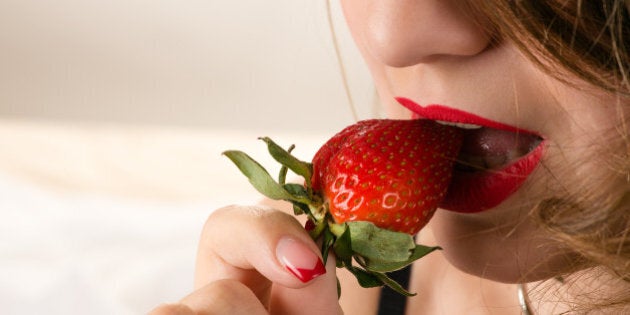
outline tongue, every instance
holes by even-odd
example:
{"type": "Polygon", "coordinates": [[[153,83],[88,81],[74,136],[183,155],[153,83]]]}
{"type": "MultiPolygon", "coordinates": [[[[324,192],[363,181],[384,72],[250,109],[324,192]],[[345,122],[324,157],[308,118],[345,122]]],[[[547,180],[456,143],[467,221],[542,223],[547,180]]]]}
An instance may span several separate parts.
{"type": "Polygon", "coordinates": [[[481,129],[470,130],[465,132],[464,141],[460,154],[460,158],[464,160],[472,158],[484,158],[501,157],[507,162],[513,159],[524,155],[531,151],[540,143],[541,139],[537,135],[519,133],[487,128],[479,128],[481,129]]]}

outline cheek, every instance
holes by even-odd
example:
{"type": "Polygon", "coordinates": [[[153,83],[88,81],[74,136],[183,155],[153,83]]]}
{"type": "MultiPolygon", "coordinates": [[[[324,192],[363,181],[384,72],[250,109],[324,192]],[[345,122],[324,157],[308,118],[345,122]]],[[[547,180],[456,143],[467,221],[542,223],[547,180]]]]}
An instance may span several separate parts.
{"type": "Polygon", "coordinates": [[[556,105],[562,108],[561,114],[549,120],[561,123],[548,124],[550,145],[544,164],[546,171],[539,184],[546,190],[548,195],[563,198],[586,209],[601,207],[623,187],[627,188],[628,156],[628,141],[623,134],[627,132],[626,121],[630,104],[626,99],[625,103],[613,96],[582,93],[570,88],[559,89],[557,98],[566,100],[563,105],[556,105]]]}
{"type": "MultiPolygon", "coordinates": [[[[357,44],[361,44],[365,27],[368,14],[368,6],[365,1],[359,0],[341,0],[341,8],[343,12],[347,25],[354,39],[357,44]]],[[[361,47],[365,45],[359,45],[361,47]]]]}

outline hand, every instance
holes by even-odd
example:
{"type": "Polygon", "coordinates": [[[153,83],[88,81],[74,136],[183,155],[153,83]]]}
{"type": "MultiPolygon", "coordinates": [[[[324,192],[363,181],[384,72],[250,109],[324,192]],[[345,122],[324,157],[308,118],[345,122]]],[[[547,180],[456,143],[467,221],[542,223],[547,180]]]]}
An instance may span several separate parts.
{"type": "Polygon", "coordinates": [[[317,246],[311,239],[299,222],[291,215],[268,208],[232,206],[217,210],[210,216],[204,227],[198,251],[195,279],[195,291],[176,304],[162,305],[153,310],[149,315],[227,314],[318,314],[342,314],[337,297],[337,287],[334,257],[330,256],[324,271],[321,261],[321,255],[317,246]]]}

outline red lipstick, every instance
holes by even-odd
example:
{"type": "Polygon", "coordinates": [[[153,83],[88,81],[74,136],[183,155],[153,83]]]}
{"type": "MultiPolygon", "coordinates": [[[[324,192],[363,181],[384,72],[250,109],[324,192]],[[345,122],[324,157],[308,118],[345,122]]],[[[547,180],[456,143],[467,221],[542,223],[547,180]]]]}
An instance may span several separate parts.
{"type": "MultiPolygon", "coordinates": [[[[495,169],[478,170],[473,172],[455,168],[451,184],[445,198],[439,206],[444,209],[464,213],[474,213],[494,208],[518,190],[540,162],[544,149],[544,140],[537,133],[513,126],[498,122],[456,109],[441,105],[434,105],[422,106],[407,98],[397,97],[396,99],[399,103],[413,112],[413,118],[421,118],[456,123],[474,124],[488,129],[488,134],[500,134],[513,133],[515,137],[531,139],[539,139],[535,141],[530,139],[533,148],[523,155],[513,159],[495,169]],[[495,132],[491,130],[499,130],[502,132],[495,132]]],[[[474,143],[464,143],[468,147],[481,146],[484,144],[474,143]]]]}
{"type": "Polygon", "coordinates": [[[536,134],[535,133],[519,128],[484,118],[470,113],[440,105],[435,105],[421,106],[408,98],[398,97],[395,99],[402,105],[414,113],[415,118],[421,117],[427,119],[451,122],[473,124],[495,129],[513,132],[536,134]]]}

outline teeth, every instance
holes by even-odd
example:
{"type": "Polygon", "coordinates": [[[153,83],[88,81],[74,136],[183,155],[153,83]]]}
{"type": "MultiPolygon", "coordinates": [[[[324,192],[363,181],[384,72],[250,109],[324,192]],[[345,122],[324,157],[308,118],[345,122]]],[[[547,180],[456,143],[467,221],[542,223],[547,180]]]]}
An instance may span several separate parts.
{"type": "Polygon", "coordinates": [[[445,125],[452,126],[464,129],[479,129],[483,127],[478,125],[472,124],[460,123],[443,121],[439,120],[436,120],[437,123],[445,125]]]}

